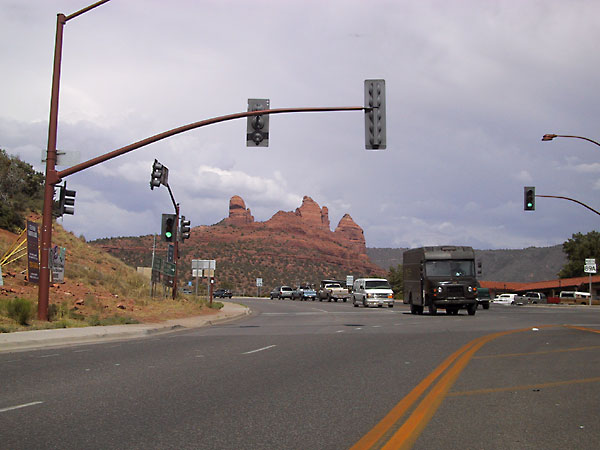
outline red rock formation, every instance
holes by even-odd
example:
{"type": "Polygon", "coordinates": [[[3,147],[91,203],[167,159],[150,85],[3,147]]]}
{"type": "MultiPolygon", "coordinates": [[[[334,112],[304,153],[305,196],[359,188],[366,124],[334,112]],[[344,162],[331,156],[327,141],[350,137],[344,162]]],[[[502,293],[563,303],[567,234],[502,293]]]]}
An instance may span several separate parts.
{"type": "Polygon", "coordinates": [[[361,253],[366,253],[366,244],[362,228],[355,223],[349,214],[345,214],[340,221],[334,233],[338,236],[349,242],[354,249],[361,253]]]}
{"type": "Polygon", "coordinates": [[[301,217],[304,223],[309,226],[313,227],[330,229],[327,207],[320,208],[318,204],[311,198],[307,196],[303,197],[302,205],[296,209],[295,214],[301,217]]]}
{"type": "Polygon", "coordinates": [[[229,217],[225,219],[226,223],[236,225],[244,225],[249,224],[254,222],[254,218],[251,214],[250,208],[246,208],[244,200],[236,195],[231,198],[229,204],[229,217]]]}

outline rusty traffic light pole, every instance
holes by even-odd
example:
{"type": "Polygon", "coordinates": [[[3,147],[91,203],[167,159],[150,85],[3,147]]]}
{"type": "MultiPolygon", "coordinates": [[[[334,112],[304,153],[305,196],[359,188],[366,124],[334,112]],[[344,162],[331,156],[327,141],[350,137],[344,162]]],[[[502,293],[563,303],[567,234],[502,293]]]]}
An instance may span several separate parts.
{"type": "Polygon", "coordinates": [[[101,0],[68,16],[61,13],[57,14],[57,22],[55,42],[49,123],[45,178],[44,195],[42,214],[43,218],[42,222],[41,239],[40,271],[38,301],[38,320],[48,320],[48,296],[50,276],[49,263],[49,253],[51,246],[52,208],[54,193],[54,185],[60,181],[56,174],[57,153],[56,151],[59,95],[62,45],[64,26],[68,20],[76,17],[109,1],[110,0],[101,0]]]}

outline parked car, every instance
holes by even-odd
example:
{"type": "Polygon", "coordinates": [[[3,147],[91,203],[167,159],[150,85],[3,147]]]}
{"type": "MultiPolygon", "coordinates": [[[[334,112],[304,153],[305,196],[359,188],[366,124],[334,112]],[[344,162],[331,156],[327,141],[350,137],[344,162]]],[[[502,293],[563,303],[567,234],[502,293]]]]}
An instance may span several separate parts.
{"type": "Polygon", "coordinates": [[[230,290],[226,289],[216,289],[218,290],[214,291],[213,296],[216,298],[232,298],[232,293],[230,290]]]}
{"type": "Polygon", "coordinates": [[[308,285],[300,285],[293,291],[292,295],[292,299],[295,300],[296,298],[300,300],[309,300],[315,301],[317,293],[313,288],[308,285]]]}
{"type": "Polygon", "coordinates": [[[506,294],[501,294],[495,297],[493,301],[494,303],[511,305],[516,303],[517,298],[518,300],[518,296],[517,294],[505,293],[506,294]]]}
{"type": "Polygon", "coordinates": [[[279,299],[288,298],[292,299],[293,289],[289,286],[277,286],[272,290],[270,294],[270,298],[273,299],[277,298],[279,299]]]}
{"type": "Polygon", "coordinates": [[[544,293],[536,292],[526,292],[524,296],[523,297],[524,303],[530,303],[534,304],[543,303],[547,303],[547,298],[545,294],[544,293]]]}
{"type": "Polygon", "coordinates": [[[584,304],[588,304],[590,298],[590,294],[586,292],[574,291],[561,291],[559,295],[560,301],[566,303],[584,304]]]}

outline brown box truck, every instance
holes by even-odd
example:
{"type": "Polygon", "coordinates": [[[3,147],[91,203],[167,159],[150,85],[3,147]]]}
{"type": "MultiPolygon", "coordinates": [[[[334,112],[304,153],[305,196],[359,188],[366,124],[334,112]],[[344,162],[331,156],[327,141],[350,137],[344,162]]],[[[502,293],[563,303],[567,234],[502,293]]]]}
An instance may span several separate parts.
{"type": "Polygon", "coordinates": [[[477,308],[477,286],[474,251],[471,247],[463,246],[434,246],[417,248],[405,251],[403,257],[404,293],[403,302],[410,305],[411,314],[422,314],[426,306],[430,314],[435,315],[438,309],[445,309],[447,314],[458,314],[460,309],[467,309],[469,315],[475,315],[477,308]]]}

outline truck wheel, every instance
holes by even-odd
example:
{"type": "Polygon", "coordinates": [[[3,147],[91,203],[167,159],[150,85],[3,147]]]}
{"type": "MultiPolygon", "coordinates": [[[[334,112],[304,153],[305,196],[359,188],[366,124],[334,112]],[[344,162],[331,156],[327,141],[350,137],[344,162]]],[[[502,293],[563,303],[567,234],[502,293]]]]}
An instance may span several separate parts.
{"type": "Polygon", "coordinates": [[[436,315],[437,313],[437,307],[435,305],[431,304],[430,304],[428,308],[429,308],[429,314],[432,315],[436,315]]]}
{"type": "Polygon", "coordinates": [[[476,304],[474,305],[469,305],[467,308],[468,314],[472,316],[475,315],[477,309],[477,305],[476,304]]]}
{"type": "Polygon", "coordinates": [[[328,302],[331,302],[332,300],[331,295],[327,294],[329,295],[327,296],[328,302]]]}
{"type": "Polygon", "coordinates": [[[410,310],[411,314],[415,315],[418,314],[418,308],[415,304],[414,306],[411,302],[410,306],[410,310]]]}
{"type": "Polygon", "coordinates": [[[389,304],[388,306],[389,308],[393,308],[394,306],[394,304],[389,304]]]}
{"type": "Polygon", "coordinates": [[[345,298],[344,297],[343,302],[347,302],[347,298],[345,298]]]}
{"type": "Polygon", "coordinates": [[[487,310],[488,308],[489,310],[490,306],[489,302],[484,303],[482,305],[483,309],[487,310]]]}

